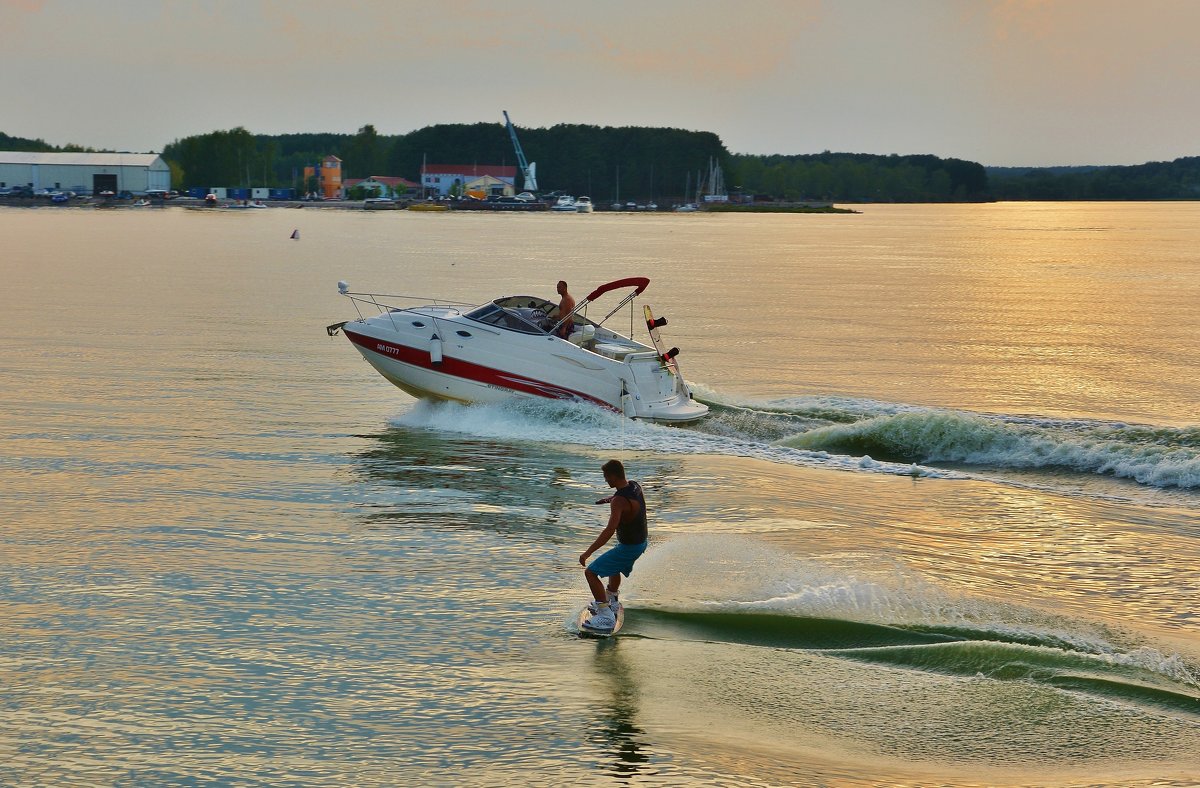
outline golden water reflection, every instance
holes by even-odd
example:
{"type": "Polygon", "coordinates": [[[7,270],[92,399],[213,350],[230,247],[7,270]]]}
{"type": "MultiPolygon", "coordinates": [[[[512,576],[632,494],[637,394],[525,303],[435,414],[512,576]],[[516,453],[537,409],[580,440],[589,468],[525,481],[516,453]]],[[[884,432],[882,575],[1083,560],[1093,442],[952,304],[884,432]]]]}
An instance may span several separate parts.
{"type": "Polygon", "coordinates": [[[687,611],[783,599],[796,619],[817,609],[836,621],[896,626],[954,617],[1043,630],[1170,667],[1199,665],[1197,511],[1191,496],[1036,470],[994,482],[891,477],[724,456],[719,435],[689,453],[684,432],[629,450],[608,433],[595,443],[563,414],[525,420],[507,437],[405,425],[409,401],[321,329],[348,316],[333,283],[480,299],[512,291],[551,292],[554,282],[650,272],[691,380],[752,401],[805,395],[1166,425],[1195,422],[1197,327],[1197,206],[991,206],[872,206],[859,216],[743,217],[451,217],[276,210],[236,217],[180,211],[96,214],[0,210],[0,228],[10,245],[0,299],[9,329],[0,336],[0,645],[0,784],[275,782],[372,785],[465,782],[482,773],[520,784],[870,781],[1038,781],[1045,775],[1153,778],[1194,777],[1200,751],[1191,717],[1048,685],[875,663],[795,648],[675,638],[652,624],[600,648],[564,635],[560,620],[584,595],[575,558],[600,527],[598,463],[615,454],[635,468],[654,504],[654,545],[630,581],[632,631],[640,605],[671,603],[687,611]]]}

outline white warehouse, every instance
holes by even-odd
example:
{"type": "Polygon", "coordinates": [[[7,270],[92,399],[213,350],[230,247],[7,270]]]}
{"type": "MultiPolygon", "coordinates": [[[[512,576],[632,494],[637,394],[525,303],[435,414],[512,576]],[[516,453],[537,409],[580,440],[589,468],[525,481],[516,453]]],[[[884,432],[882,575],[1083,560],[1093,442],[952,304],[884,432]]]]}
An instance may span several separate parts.
{"type": "Polygon", "coordinates": [[[36,190],[43,189],[71,191],[81,194],[98,193],[102,191],[144,193],[149,190],[169,190],[171,177],[169,166],[158,154],[111,153],[19,152],[0,151],[0,188],[23,186],[29,186],[36,190]]]}

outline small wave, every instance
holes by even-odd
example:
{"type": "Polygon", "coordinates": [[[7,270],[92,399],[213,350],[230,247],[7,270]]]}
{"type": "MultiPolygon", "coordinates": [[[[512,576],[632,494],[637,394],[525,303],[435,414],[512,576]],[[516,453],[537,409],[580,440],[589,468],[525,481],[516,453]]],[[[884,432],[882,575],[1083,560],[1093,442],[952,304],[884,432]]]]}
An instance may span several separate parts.
{"type": "Polygon", "coordinates": [[[647,554],[630,597],[625,631],[641,636],[817,651],[829,656],[901,668],[999,680],[1028,680],[1068,690],[1200,715],[1200,675],[1177,654],[1166,654],[1145,644],[1127,643],[1102,627],[1004,603],[954,596],[899,567],[874,567],[860,575],[790,556],[765,545],[738,537],[701,536],[677,538],[647,554]],[[718,580],[711,570],[714,560],[722,566],[718,580]],[[652,605],[638,604],[640,598],[654,600],[652,605]]]}
{"type": "MultiPolygon", "coordinates": [[[[1200,429],[973,413],[839,397],[798,397],[768,402],[736,401],[706,389],[702,398],[712,408],[709,418],[683,428],[636,421],[582,403],[522,398],[489,405],[419,402],[395,420],[395,424],[504,440],[528,440],[590,446],[595,448],[743,457],[798,466],[944,479],[983,478],[1005,483],[1070,491],[1071,483],[1056,482],[1042,472],[1061,471],[1097,477],[1131,480],[1156,490],[1200,490],[1200,429]]],[[[1114,495],[1113,491],[1093,490],[1087,494],[1114,495]]]]}
{"type": "Polygon", "coordinates": [[[779,614],[753,613],[725,613],[648,609],[640,609],[629,613],[630,618],[636,618],[639,631],[649,631],[659,637],[668,636],[683,639],[697,639],[781,648],[828,650],[917,645],[955,641],[955,636],[920,632],[897,627],[839,619],[810,618],[779,614]]]}
{"type": "Polygon", "coordinates": [[[785,614],[731,613],[639,609],[627,611],[626,632],[641,636],[805,650],[861,662],[969,677],[1003,680],[1030,680],[1069,690],[1185,712],[1200,717],[1200,690],[1191,674],[1173,659],[1154,652],[1135,654],[1096,653],[1063,647],[1061,639],[1051,638],[1044,644],[1017,643],[996,633],[869,624],[851,620],[812,618],[785,614]]]}
{"type": "Polygon", "coordinates": [[[876,416],[923,410],[921,407],[875,400],[829,395],[807,395],[762,401],[731,397],[716,389],[699,384],[688,382],[697,398],[711,406],[715,406],[717,411],[730,410],[807,419],[820,423],[849,423],[876,416]]]}
{"type": "MultiPolygon", "coordinates": [[[[499,403],[480,405],[466,405],[421,401],[392,422],[398,425],[496,439],[582,445],[600,449],[652,451],[661,453],[744,457],[805,467],[867,471],[885,474],[917,477],[966,478],[958,472],[875,460],[870,457],[839,456],[826,451],[796,448],[765,440],[760,429],[728,427],[729,421],[722,422],[729,428],[681,428],[625,419],[620,415],[580,403],[552,400],[515,399],[499,403]]],[[[780,434],[792,434],[795,430],[794,425],[780,434]]]]}
{"type": "Polygon", "coordinates": [[[918,410],[871,417],[854,423],[822,426],[781,440],[783,445],[817,451],[870,455],[895,462],[926,463],[952,463],[995,468],[1026,469],[1055,468],[1131,479],[1154,487],[1200,488],[1200,429],[1135,426],[1081,422],[1056,422],[1052,420],[1010,419],[942,410],[918,410]]]}
{"type": "Polygon", "coordinates": [[[660,609],[712,613],[785,615],[816,619],[844,620],[934,633],[964,640],[980,637],[1007,642],[1059,647],[1089,653],[1113,653],[1112,635],[1036,611],[995,602],[952,595],[902,566],[873,559],[871,565],[852,572],[818,562],[800,559],[750,538],[727,535],[691,535],[677,537],[647,553],[638,566],[644,572],[636,584],[639,595],[653,600],[660,609]],[[719,583],[713,580],[713,561],[720,562],[719,583]]]}

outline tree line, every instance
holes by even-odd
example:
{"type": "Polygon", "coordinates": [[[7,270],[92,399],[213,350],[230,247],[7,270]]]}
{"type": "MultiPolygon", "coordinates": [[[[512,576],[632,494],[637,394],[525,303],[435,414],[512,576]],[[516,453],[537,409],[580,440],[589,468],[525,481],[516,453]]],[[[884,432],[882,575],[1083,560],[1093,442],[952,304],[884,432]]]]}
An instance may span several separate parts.
{"type": "MultiPolygon", "coordinates": [[[[987,168],[975,162],[926,155],[881,155],[829,152],[800,155],[732,155],[715,133],[668,128],[563,124],[517,130],[527,158],[537,162],[540,190],[591,196],[595,201],[688,202],[695,200],[696,180],[714,162],[722,167],[728,192],[790,200],[937,202],[988,200],[1102,200],[1200,199],[1200,156],[1132,166],[1089,167],[987,168]]],[[[311,133],[260,135],[240,127],[186,137],[165,146],[162,155],[172,168],[174,186],[259,186],[304,188],[302,171],[332,153],[343,160],[343,177],[400,176],[418,182],[422,163],[516,165],[516,156],[505,127],[501,123],[435,124],[401,135],[382,135],[370,124],[353,134],[311,133]]],[[[94,149],[72,144],[61,146],[0,133],[0,151],[90,152],[94,149]]]]}
{"type": "MultiPolygon", "coordinates": [[[[727,192],[785,200],[894,201],[943,201],[988,199],[988,179],[984,168],[977,163],[928,155],[908,156],[837,153],[791,156],[732,155],[714,133],[670,128],[624,127],[561,124],[547,128],[522,129],[517,132],[527,158],[536,162],[540,190],[592,196],[596,201],[659,201],[665,204],[695,201],[699,181],[708,178],[710,164],[721,165],[727,192]]],[[[301,190],[312,188],[302,182],[302,171],[331,153],[343,160],[343,178],[363,178],[373,175],[399,176],[418,182],[423,163],[516,165],[516,155],[506,130],[500,123],[436,124],[402,135],[380,135],[372,125],[363,126],[356,134],[311,134],[255,135],[241,128],[175,140],[162,155],[181,171],[181,186],[234,185],[292,186],[301,190]]]]}
{"type": "Polygon", "coordinates": [[[802,155],[740,155],[735,157],[738,181],[744,191],[762,193],[784,200],[818,200],[872,202],[889,201],[910,202],[976,201],[989,199],[987,172],[979,163],[955,159],[944,159],[930,155],[881,155],[826,152],[820,154],[802,155]]]}
{"type": "Polygon", "coordinates": [[[1130,166],[1056,168],[993,168],[989,170],[992,192],[997,200],[1121,200],[1200,199],[1200,157],[1184,157],[1168,162],[1153,162],[1130,166]]]}
{"type": "Polygon", "coordinates": [[[0,151],[39,152],[96,152],[96,149],[72,143],[61,146],[54,146],[39,138],[35,139],[12,136],[0,131],[0,151]]]}
{"type": "MultiPolygon", "coordinates": [[[[332,134],[253,135],[244,128],[211,132],[174,141],[163,150],[163,157],[179,168],[179,186],[258,185],[304,188],[301,182],[304,166],[313,166],[331,153],[342,160],[343,179],[376,175],[399,176],[418,182],[424,164],[517,165],[516,154],[506,129],[499,123],[433,125],[402,135],[382,135],[370,124],[352,135],[332,134]]],[[[684,201],[685,186],[695,181],[696,172],[716,161],[728,174],[734,167],[734,159],[714,133],[667,128],[593,126],[562,124],[547,128],[520,129],[517,134],[528,159],[536,162],[539,190],[592,196],[597,200],[639,200],[684,201]]]]}

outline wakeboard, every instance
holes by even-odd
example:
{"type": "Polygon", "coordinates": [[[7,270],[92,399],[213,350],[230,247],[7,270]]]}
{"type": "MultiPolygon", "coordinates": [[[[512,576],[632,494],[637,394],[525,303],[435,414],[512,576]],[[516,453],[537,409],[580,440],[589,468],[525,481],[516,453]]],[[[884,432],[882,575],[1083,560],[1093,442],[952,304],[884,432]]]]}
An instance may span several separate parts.
{"type": "Polygon", "coordinates": [[[586,605],[581,611],[577,619],[576,628],[580,637],[585,638],[607,638],[616,635],[620,630],[623,624],[624,612],[624,606],[619,604],[616,616],[616,622],[614,628],[607,631],[584,628],[583,623],[592,616],[586,605]]]}
{"type": "Polygon", "coordinates": [[[668,370],[678,377],[682,378],[676,359],[677,349],[667,350],[658,329],[661,325],[665,325],[667,321],[664,317],[656,320],[649,305],[644,305],[644,314],[648,332],[654,347],[660,358],[668,370]]]}

